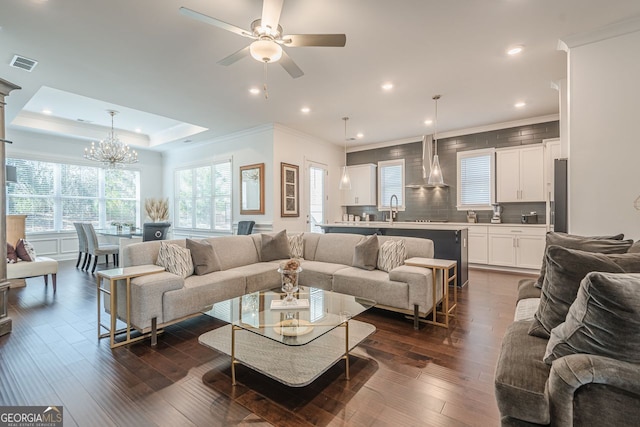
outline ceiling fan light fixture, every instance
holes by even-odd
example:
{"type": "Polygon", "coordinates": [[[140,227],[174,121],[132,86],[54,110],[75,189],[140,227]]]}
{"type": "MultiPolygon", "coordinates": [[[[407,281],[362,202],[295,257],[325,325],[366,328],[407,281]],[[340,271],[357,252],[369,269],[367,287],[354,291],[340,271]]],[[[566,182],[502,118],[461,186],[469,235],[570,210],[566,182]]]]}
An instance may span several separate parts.
{"type": "Polygon", "coordinates": [[[272,62],[277,62],[282,56],[283,51],[281,46],[275,42],[266,38],[261,40],[257,40],[251,43],[250,48],[250,53],[252,57],[258,61],[263,62],[271,63],[272,62]]]}

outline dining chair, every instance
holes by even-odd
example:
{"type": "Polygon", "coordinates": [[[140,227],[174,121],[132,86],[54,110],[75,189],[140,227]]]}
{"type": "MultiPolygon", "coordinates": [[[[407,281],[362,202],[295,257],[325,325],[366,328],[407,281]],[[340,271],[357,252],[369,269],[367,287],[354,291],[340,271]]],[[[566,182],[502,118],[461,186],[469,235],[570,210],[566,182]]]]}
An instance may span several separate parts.
{"type": "Polygon", "coordinates": [[[255,221],[238,221],[237,235],[250,235],[252,232],[253,228],[255,224],[255,221]]]}
{"type": "Polygon", "coordinates": [[[168,231],[172,223],[166,222],[161,222],[159,223],[143,223],[143,241],[166,240],[167,238],[168,231]]]}
{"type": "Polygon", "coordinates": [[[78,252],[79,250],[78,259],[76,264],[76,268],[78,268],[81,262],[83,256],[84,254],[84,261],[82,267],[84,269],[87,262],[88,256],[88,247],[87,238],[83,228],[82,223],[78,222],[74,222],[73,224],[76,230],[78,238],[78,252]]]}
{"type": "MultiPolygon", "coordinates": [[[[91,272],[93,274],[96,268],[99,255],[106,255],[106,263],[108,266],[108,256],[111,254],[113,258],[114,267],[118,265],[119,249],[118,245],[101,244],[99,241],[93,225],[89,223],[83,223],[82,225],[87,238],[88,248],[88,256],[93,258],[93,266],[91,272]]],[[[88,270],[89,264],[92,262],[90,257],[86,267],[88,270]]]]}

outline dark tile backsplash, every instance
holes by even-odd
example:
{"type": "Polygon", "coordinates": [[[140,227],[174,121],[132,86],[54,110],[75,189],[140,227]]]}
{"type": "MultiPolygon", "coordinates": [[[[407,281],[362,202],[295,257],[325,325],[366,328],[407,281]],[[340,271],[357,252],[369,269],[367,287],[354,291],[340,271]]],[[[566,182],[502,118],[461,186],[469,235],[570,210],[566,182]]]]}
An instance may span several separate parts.
{"type": "MultiPolygon", "coordinates": [[[[406,210],[398,214],[398,221],[409,221],[420,219],[445,220],[451,222],[466,222],[466,211],[458,211],[456,207],[457,195],[456,152],[492,147],[499,148],[541,143],[545,139],[559,137],[559,121],[543,123],[447,138],[438,140],[438,154],[445,181],[449,188],[435,188],[405,189],[406,210]]],[[[405,183],[409,184],[422,182],[422,141],[350,153],[346,156],[348,164],[353,165],[369,163],[377,164],[378,161],[405,158],[405,183]]],[[[506,223],[520,223],[522,213],[537,212],[539,223],[545,223],[545,203],[503,203],[502,220],[506,223]]],[[[348,207],[347,213],[357,215],[365,213],[376,215],[377,221],[382,219],[381,213],[374,207],[348,207]]],[[[489,223],[491,211],[478,211],[478,222],[489,223]]]]}

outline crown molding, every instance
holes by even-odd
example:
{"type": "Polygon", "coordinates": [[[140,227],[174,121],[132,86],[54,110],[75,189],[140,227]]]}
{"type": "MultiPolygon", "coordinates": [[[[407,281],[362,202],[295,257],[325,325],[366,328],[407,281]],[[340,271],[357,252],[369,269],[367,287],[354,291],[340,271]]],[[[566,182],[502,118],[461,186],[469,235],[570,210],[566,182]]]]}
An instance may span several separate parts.
{"type": "MultiPolygon", "coordinates": [[[[559,113],[537,117],[493,124],[438,133],[438,139],[450,138],[459,136],[492,131],[548,122],[559,120],[559,113]]],[[[347,150],[348,153],[399,145],[410,143],[418,142],[422,141],[423,135],[418,136],[366,145],[358,146],[347,150]]]]}
{"type": "MultiPolygon", "coordinates": [[[[110,127],[101,126],[74,121],[27,111],[21,111],[13,120],[10,125],[27,132],[54,134],[74,139],[89,140],[95,141],[104,139],[110,131],[110,127]]],[[[135,147],[149,148],[149,138],[145,135],[123,130],[115,130],[121,141],[135,147]]]]}
{"type": "Polygon", "coordinates": [[[624,35],[631,33],[640,31],[640,14],[633,17],[619,21],[613,23],[590,31],[569,35],[560,39],[558,43],[558,50],[563,50],[567,52],[571,49],[585,45],[624,35]]]}
{"type": "Polygon", "coordinates": [[[286,126],[279,123],[274,123],[274,130],[299,138],[302,138],[315,144],[319,144],[327,146],[333,148],[340,148],[343,146],[319,138],[314,136],[297,130],[286,126]]]}

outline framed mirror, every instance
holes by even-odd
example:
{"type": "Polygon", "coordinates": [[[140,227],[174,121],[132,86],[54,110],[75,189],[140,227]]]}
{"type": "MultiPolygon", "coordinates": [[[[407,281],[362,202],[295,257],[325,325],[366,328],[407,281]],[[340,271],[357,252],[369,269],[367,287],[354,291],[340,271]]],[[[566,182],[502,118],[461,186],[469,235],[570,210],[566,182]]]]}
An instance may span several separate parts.
{"type": "Polygon", "coordinates": [[[264,173],[265,163],[240,166],[240,214],[245,215],[265,214],[265,178],[264,173]]]}

